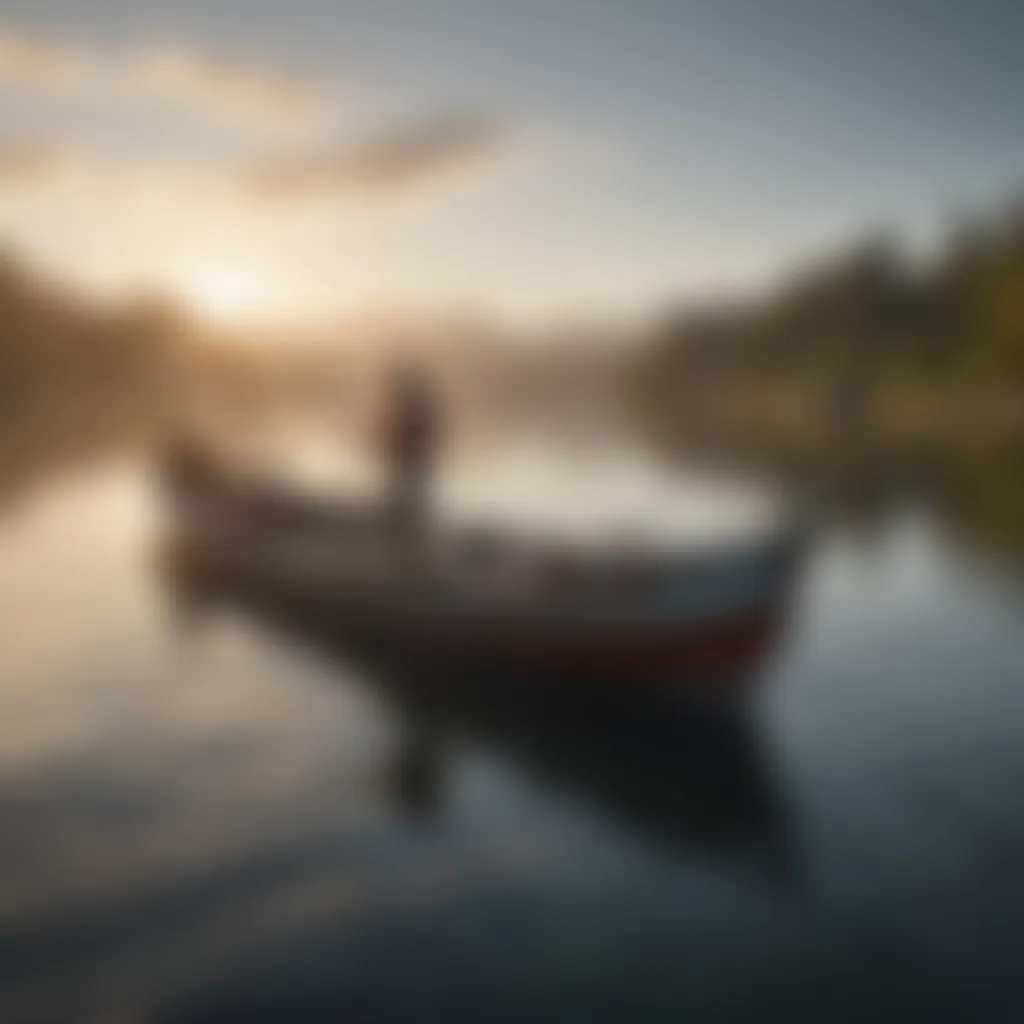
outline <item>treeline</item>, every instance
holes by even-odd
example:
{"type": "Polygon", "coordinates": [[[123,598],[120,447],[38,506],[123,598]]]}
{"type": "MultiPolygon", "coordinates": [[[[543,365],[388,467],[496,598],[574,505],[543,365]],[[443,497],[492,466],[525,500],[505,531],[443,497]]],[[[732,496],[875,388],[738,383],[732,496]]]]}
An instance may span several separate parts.
{"type": "Polygon", "coordinates": [[[363,438],[383,386],[395,366],[410,362],[427,370],[443,395],[454,431],[484,433],[490,426],[524,422],[538,428],[545,411],[550,430],[572,416],[604,417],[607,395],[624,374],[611,345],[590,345],[595,338],[547,332],[542,343],[523,345],[488,322],[467,318],[392,324],[339,324],[336,331],[268,335],[256,327],[212,328],[158,296],[114,304],[93,298],[0,253],[0,506],[27,491],[34,482],[83,462],[164,441],[183,432],[254,447],[297,426],[363,438]]]}
{"type": "Polygon", "coordinates": [[[93,303],[29,271],[8,255],[0,258],[0,500],[12,499],[38,478],[116,445],[122,445],[155,429],[167,405],[172,369],[184,348],[185,322],[169,305],[154,299],[143,299],[113,308],[93,303]]]}
{"type": "Polygon", "coordinates": [[[0,256],[0,507],[26,493],[38,481],[78,465],[126,452],[159,446],[183,430],[252,432],[276,410],[329,403],[325,395],[337,393],[340,368],[323,353],[268,343],[268,339],[208,328],[158,294],[119,303],[102,302],[28,269],[10,256],[0,256]]]}
{"type": "Polygon", "coordinates": [[[981,430],[1014,430],[1024,397],[1024,208],[1018,207],[991,221],[964,226],[954,233],[944,250],[926,266],[911,266],[891,239],[875,238],[834,258],[813,263],[758,301],[708,304],[670,315],[662,322],[640,363],[635,393],[646,419],[671,431],[768,432],[871,429],[885,433],[931,432],[954,422],[981,430]]]}

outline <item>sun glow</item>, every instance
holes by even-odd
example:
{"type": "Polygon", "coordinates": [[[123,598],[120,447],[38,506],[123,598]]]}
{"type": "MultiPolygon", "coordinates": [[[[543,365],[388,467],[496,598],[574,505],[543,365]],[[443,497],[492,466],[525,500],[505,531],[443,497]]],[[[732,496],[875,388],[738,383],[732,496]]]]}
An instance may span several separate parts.
{"type": "Polygon", "coordinates": [[[224,269],[206,271],[187,281],[183,288],[184,295],[189,304],[200,314],[212,320],[228,323],[251,318],[260,311],[264,297],[256,281],[251,277],[240,272],[224,269]]]}

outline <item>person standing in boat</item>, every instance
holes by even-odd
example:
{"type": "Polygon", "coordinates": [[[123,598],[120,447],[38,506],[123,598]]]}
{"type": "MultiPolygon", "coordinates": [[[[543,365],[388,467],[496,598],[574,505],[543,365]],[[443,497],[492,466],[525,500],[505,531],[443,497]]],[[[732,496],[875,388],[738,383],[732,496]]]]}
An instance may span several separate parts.
{"type": "Polygon", "coordinates": [[[393,370],[389,384],[383,434],[383,453],[390,477],[389,518],[396,527],[404,532],[415,532],[423,525],[428,513],[430,487],[436,462],[441,422],[439,403],[426,373],[407,363],[393,370]]]}

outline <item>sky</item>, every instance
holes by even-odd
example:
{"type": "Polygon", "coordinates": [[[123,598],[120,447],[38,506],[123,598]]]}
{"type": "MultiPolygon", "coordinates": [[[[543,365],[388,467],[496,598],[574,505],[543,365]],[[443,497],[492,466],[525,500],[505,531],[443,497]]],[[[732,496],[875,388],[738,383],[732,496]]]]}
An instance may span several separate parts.
{"type": "Polygon", "coordinates": [[[35,262],[104,293],[155,286],[214,318],[318,320],[382,310],[427,311],[464,307],[509,317],[630,316],[673,302],[760,287],[794,264],[882,227],[924,246],[959,212],[990,208],[1011,196],[1024,179],[1019,101],[1024,92],[1024,6],[1017,0],[324,0],[62,0],[7,0],[0,16],[0,238],[35,262]]]}

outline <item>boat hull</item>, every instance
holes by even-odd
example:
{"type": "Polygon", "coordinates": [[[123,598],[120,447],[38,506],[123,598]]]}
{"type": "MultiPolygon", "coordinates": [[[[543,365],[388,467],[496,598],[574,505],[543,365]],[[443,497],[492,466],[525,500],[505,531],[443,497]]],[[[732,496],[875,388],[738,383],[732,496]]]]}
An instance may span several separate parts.
{"type": "Polygon", "coordinates": [[[480,674],[527,673],[630,685],[665,683],[734,689],[750,676],[774,648],[784,627],[805,535],[792,527],[721,550],[697,550],[641,559],[613,555],[574,556],[506,537],[481,561],[479,539],[432,530],[411,539],[393,534],[372,508],[343,503],[327,507],[293,494],[244,486],[228,478],[212,476],[178,494],[164,562],[186,589],[227,596],[234,602],[270,607],[359,643],[368,642],[444,668],[470,666],[480,674]],[[530,581],[516,580],[524,566],[531,567],[530,581]]]}
{"type": "Polygon", "coordinates": [[[221,597],[236,605],[249,605],[332,631],[340,641],[400,651],[408,658],[441,671],[468,671],[476,675],[542,675],[573,682],[639,686],[683,685],[691,688],[735,690],[745,685],[778,645],[788,619],[795,558],[780,559],[738,589],[737,598],[704,605],[691,595],[677,607],[651,607],[648,601],[591,614],[572,607],[507,607],[498,602],[483,604],[430,587],[364,587],[344,579],[311,575],[285,561],[268,558],[267,549],[219,545],[191,535],[166,548],[164,564],[171,569],[179,588],[206,602],[221,597]]]}

